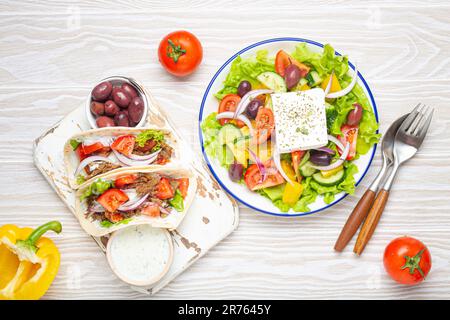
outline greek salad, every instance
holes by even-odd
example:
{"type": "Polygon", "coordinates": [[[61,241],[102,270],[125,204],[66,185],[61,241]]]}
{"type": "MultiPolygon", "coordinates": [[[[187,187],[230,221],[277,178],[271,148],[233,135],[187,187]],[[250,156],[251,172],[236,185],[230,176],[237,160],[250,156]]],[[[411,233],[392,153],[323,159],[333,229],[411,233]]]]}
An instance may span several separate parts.
{"type": "Polygon", "coordinates": [[[268,198],[282,212],[305,212],[310,211],[309,204],[315,202],[318,196],[322,196],[325,203],[331,203],[339,192],[353,193],[355,188],[355,174],[359,171],[354,162],[361,155],[366,154],[379,139],[377,119],[363,90],[357,83],[358,72],[349,73],[348,57],[337,55],[331,45],[325,45],[322,52],[314,52],[304,43],[299,43],[293,52],[279,50],[274,58],[265,50],[258,50],[256,55],[248,58],[238,56],[232,63],[222,89],[215,94],[217,101],[217,111],[208,115],[201,123],[205,152],[227,169],[231,180],[245,185],[251,191],[268,198]]]}

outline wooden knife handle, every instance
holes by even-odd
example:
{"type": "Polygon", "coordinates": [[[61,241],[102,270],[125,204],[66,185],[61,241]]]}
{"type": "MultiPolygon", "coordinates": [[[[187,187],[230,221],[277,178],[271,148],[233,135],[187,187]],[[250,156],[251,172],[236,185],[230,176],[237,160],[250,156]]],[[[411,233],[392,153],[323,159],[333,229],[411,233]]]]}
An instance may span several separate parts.
{"type": "Polygon", "coordinates": [[[368,215],[362,227],[353,250],[356,254],[360,255],[373,234],[376,227],[382,214],[389,196],[389,191],[382,189],[378,194],[368,215]]]}
{"type": "Polygon", "coordinates": [[[364,219],[367,215],[375,197],[375,192],[369,189],[368,188],[357,204],[348,218],[335,244],[334,249],[337,251],[341,252],[352,238],[360,226],[364,219]]]}

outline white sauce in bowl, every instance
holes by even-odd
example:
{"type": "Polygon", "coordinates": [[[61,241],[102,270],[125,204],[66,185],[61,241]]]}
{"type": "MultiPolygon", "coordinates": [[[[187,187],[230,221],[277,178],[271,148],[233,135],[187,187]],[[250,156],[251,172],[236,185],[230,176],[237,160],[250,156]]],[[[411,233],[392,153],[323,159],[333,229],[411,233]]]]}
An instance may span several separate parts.
{"type": "Polygon", "coordinates": [[[109,262],[114,272],[124,281],[135,285],[149,285],[157,281],[167,272],[172,260],[172,254],[173,248],[170,236],[166,230],[152,227],[146,223],[142,225],[132,226],[116,231],[108,242],[107,254],[109,262]]]}

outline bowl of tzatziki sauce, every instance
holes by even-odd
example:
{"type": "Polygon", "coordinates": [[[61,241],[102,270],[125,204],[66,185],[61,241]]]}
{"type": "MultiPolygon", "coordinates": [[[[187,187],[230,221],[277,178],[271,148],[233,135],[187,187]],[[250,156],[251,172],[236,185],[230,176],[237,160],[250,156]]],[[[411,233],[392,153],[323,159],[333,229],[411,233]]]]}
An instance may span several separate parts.
{"type": "Polygon", "coordinates": [[[155,228],[148,224],[142,224],[140,225],[134,225],[117,231],[112,234],[107,245],[107,259],[112,270],[121,280],[131,285],[147,287],[159,281],[168,271],[173,260],[173,246],[172,239],[167,229],[155,228]]]}

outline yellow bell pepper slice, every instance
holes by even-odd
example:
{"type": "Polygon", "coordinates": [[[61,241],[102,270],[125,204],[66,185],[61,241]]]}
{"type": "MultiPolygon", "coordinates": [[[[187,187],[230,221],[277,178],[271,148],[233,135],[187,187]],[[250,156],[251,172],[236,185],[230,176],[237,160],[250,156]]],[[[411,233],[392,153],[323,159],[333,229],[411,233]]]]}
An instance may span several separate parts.
{"type": "Polygon", "coordinates": [[[301,86],[300,86],[299,90],[302,91],[306,91],[312,89],[307,85],[309,84],[305,84],[301,86]]]}
{"type": "Polygon", "coordinates": [[[20,228],[14,225],[5,225],[0,228],[0,300],[21,300],[38,299],[45,294],[55,277],[59,268],[60,262],[60,255],[58,250],[54,243],[49,239],[41,236],[46,232],[51,230],[59,234],[62,229],[61,224],[57,221],[52,221],[39,227],[34,230],[30,228],[20,228]]]}
{"type": "Polygon", "coordinates": [[[283,170],[289,178],[293,181],[297,180],[296,179],[296,175],[294,170],[292,166],[288,161],[284,160],[281,161],[281,166],[283,170]]]}
{"type": "MultiPolygon", "coordinates": [[[[333,78],[331,86],[329,93],[337,92],[338,91],[342,90],[339,81],[334,73],[332,73],[333,78]]],[[[321,88],[325,91],[327,87],[330,80],[330,76],[332,75],[328,75],[321,84],[321,88]]]]}
{"type": "Polygon", "coordinates": [[[325,177],[329,177],[333,175],[342,170],[343,170],[343,165],[341,165],[333,169],[325,171],[321,171],[322,176],[325,177]]]}
{"type": "Polygon", "coordinates": [[[303,191],[303,186],[299,183],[295,181],[292,181],[292,184],[288,182],[285,187],[284,191],[283,192],[282,200],[283,202],[292,206],[298,201],[303,191]]]}

